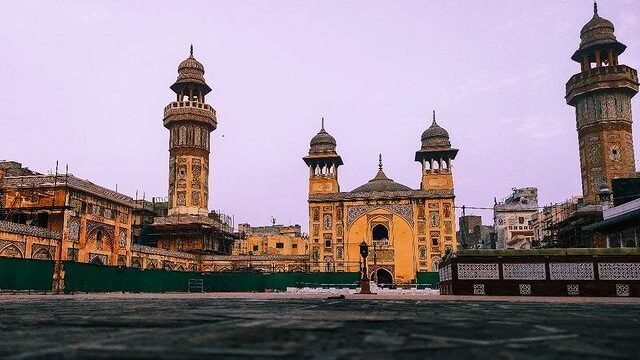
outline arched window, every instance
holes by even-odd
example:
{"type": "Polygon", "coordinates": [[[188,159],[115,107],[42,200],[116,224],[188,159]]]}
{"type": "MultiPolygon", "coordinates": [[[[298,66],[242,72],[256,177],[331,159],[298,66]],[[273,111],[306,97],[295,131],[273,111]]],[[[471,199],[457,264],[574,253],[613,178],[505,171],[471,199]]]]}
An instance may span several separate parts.
{"type": "Polygon", "coordinates": [[[103,239],[104,235],[102,231],[100,230],[98,230],[96,234],[96,249],[98,250],[102,250],[103,248],[103,239]]]}
{"type": "Polygon", "coordinates": [[[387,227],[381,224],[378,224],[373,227],[372,232],[372,239],[375,241],[385,241],[389,239],[389,235],[387,227]]]}

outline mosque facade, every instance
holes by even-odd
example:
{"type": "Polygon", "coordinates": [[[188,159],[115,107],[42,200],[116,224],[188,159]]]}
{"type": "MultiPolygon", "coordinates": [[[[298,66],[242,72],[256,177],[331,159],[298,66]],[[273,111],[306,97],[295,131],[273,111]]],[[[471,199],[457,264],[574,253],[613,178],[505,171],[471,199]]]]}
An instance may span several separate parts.
{"type": "Polygon", "coordinates": [[[458,150],[451,147],[448,132],[437,124],[434,112],[432,125],[422,133],[420,146],[413,159],[421,164],[420,189],[414,189],[394,181],[385,174],[380,156],[377,172],[373,178],[364,184],[346,192],[341,191],[338,173],[343,161],[337,150],[337,140],[324,129],[324,119],[321,130],[311,139],[309,153],[303,159],[309,168],[309,244],[311,271],[359,271],[361,258],[358,247],[363,241],[368,244],[371,254],[368,259],[368,276],[380,283],[408,283],[415,280],[417,272],[435,271],[443,255],[448,251],[455,251],[457,247],[455,223],[455,200],[452,165],[458,150]]]}

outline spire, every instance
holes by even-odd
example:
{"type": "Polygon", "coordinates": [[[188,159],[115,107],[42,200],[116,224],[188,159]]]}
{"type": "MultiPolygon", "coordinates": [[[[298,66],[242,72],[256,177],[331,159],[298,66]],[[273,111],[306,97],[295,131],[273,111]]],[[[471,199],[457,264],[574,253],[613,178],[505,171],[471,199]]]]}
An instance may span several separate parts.
{"type": "Polygon", "coordinates": [[[191,43],[190,48],[190,57],[193,57],[193,46],[191,43]]]}
{"type": "Polygon", "coordinates": [[[325,131],[324,126],[324,117],[322,117],[321,120],[321,131],[325,131]]]}
{"type": "Polygon", "coordinates": [[[380,172],[383,169],[382,156],[380,152],[379,157],[379,164],[378,164],[380,172]]]}
{"type": "Polygon", "coordinates": [[[594,16],[598,16],[598,11],[597,2],[598,1],[594,0],[594,16]]]}
{"type": "Polygon", "coordinates": [[[433,127],[433,125],[437,125],[436,120],[435,110],[433,110],[432,115],[433,120],[432,125],[433,127]]]}

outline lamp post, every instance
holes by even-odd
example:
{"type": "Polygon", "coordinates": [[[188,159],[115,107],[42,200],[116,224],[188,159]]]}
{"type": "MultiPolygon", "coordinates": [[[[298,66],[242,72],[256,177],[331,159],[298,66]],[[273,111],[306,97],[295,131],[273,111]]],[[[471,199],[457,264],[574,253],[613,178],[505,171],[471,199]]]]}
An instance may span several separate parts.
{"type": "Polygon", "coordinates": [[[363,258],[362,273],[362,277],[360,282],[361,288],[360,294],[371,294],[369,281],[367,269],[366,259],[369,253],[368,245],[365,241],[361,241],[363,242],[359,246],[360,250],[360,254],[363,258]]]}

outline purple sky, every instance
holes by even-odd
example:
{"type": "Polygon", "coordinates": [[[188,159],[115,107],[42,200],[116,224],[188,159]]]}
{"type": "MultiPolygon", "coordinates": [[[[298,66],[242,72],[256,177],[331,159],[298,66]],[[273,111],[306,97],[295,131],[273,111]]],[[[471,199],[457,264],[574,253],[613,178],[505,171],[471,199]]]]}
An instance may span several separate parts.
{"type": "MultiPolygon", "coordinates": [[[[338,151],[345,163],[340,172],[341,191],[349,191],[376,175],[378,152],[382,152],[387,176],[414,189],[420,185],[420,165],[412,160],[435,107],[439,123],[449,131],[453,146],[461,149],[453,166],[457,205],[491,207],[494,199],[509,195],[511,187],[538,186],[542,205],[581,193],[574,110],[564,100],[564,84],[580,67],[569,58],[579,43],[579,30],[592,16],[592,1],[236,1],[216,2],[136,1],[5,1],[0,2],[0,80],[0,126],[0,158],[16,160],[42,173],[54,168],[56,159],[78,176],[131,195],[166,196],[168,177],[168,132],[162,125],[163,107],[175,98],[169,87],[175,80],[178,63],[188,56],[189,43],[194,43],[195,57],[205,65],[207,82],[214,88],[206,100],[218,110],[219,128],[212,134],[211,195],[209,207],[235,215],[236,223],[266,224],[272,214],[281,223],[298,223],[307,229],[307,167],[300,158],[307,154],[310,138],[319,131],[321,115],[325,117],[327,130],[338,140],[338,151]]],[[[640,69],[640,0],[599,1],[599,14],[615,23],[617,39],[629,46],[619,62],[640,69]]],[[[477,211],[486,223],[491,223],[490,213],[477,211]]],[[[640,134],[634,124],[637,160],[640,134]]],[[[633,111],[638,115],[640,98],[634,99],[633,111]]]]}

